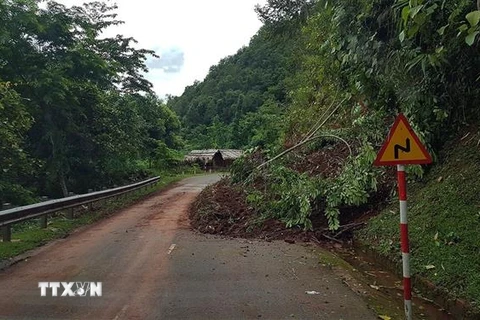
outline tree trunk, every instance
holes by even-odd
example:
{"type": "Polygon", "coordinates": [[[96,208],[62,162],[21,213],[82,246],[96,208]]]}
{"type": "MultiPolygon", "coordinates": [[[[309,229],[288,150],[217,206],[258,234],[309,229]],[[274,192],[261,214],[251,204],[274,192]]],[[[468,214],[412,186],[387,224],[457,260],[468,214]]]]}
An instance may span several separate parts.
{"type": "Polygon", "coordinates": [[[59,176],[60,181],[60,184],[62,191],[64,197],[68,197],[69,194],[68,191],[65,179],[64,173],[62,171],[59,176]]]}

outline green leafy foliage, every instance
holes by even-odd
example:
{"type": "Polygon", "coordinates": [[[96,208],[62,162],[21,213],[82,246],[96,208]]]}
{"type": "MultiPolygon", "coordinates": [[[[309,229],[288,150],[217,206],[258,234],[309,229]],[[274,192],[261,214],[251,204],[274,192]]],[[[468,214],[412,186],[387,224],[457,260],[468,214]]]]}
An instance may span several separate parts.
{"type": "MultiPolygon", "coordinates": [[[[470,49],[450,26],[469,24],[462,32],[468,32],[477,23],[472,2],[468,1],[453,4],[442,1],[334,1],[319,1],[302,24],[301,69],[286,82],[291,86],[286,139],[289,145],[298,142],[316,122],[318,117],[324,117],[345,93],[349,98],[324,130],[323,134],[334,133],[339,134],[356,146],[356,154],[345,162],[340,173],[333,179],[327,180],[324,194],[326,205],[325,212],[331,229],[338,228],[340,208],[344,206],[357,206],[367,202],[370,194],[375,193],[378,179],[384,170],[372,169],[373,159],[387,132],[386,119],[391,119],[399,111],[405,113],[423,142],[428,145],[432,153],[444,143],[445,132],[453,132],[467,121],[467,115],[478,115],[478,108],[474,106],[478,97],[478,67],[474,73],[472,67],[480,65],[478,52],[470,49]]],[[[423,174],[422,167],[416,166],[408,169],[419,177],[423,174]]]]}
{"type": "MultiPolygon", "coordinates": [[[[263,217],[268,218],[275,218],[280,220],[285,223],[287,227],[300,226],[308,230],[312,229],[312,225],[310,217],[312,213],[312,206],[314,202],[321,193],[320,186],[315,180],[310,179],[307,175],[298,173],[292,170],[282,166],[274,166],[257,178],[263,179],[264,189],[254,188],[248,191],[247,201],[259,209],[263,217]]],[[[233,176],[234,181],[239,179],[234,174],[233,176]]]]}
{"type": "Polygon", "coordinates": [[[15,201],[26,202],[31,201],[31,193],[21,185],[21,181],[32,173],[32,167],[33,163],[25,151],[24,137],[32,123],[32,119],[26,110],[21,98],[9,83],[0,82],[0,175],[0,202],[8,202],[15,201]]]}
{"type": "MultiPolygon", "coordinates": [[[[320,194],[304,197],[301,204],[292,200],[297,188],[304,192],[302,185],[313,179],[292,172],[287,180],[284,170],[288,165],[281,160],[269,164],[266,172],[258,173],[255,169],[259,163],[247,159],[237,162],[232,169],[233,180],[253,187],[259,174],[266,188],[252,190],[252,201],[266,211],[275,212],[291,226],[300,221],[292,211],[303,217],[312,213],[312,206],[307,211],[306,200],[324,203],[323,213],[327,216],[331,230],[339,227],[341,208],[363,205],[376,192],[378,181],[383,179],[385,170],[372,168],[373,158],[386,137],[389,126],[398,112],[404,113],[423,142],[434,156],[445,140],[445,136],[478,115],[478,68],[480,61],[475,40],[478,21],[474,3],[466,0],[451,4],[441,0],[423,1],[392,0],[387,1],[271,1],[256,10],[265,25],[247,47],[213,67],[204,82],[199,82],[185,91],[184,95],[169,102],[186,123],[185,139],[195,146],[261,147],[265,156],[273,156],[299,142],[311,133],[315,126],[325,120],[323,128],[317,128],[316,135],[333,137],[346,143],[353,152],[350,158],[342,160],[341,170],[336,175],[314,182],[322,185],[320,194]],[[465,45],[465,36],[470,36],[471,47],[465,45]],[[290,181],[290,188],[278,181],[290,181]],[[262,57],[265,64],[258,63],[262,57]]],[[[311,142],[303,146],[314,153],[326,146],[311,142]]],[[[423,176],[423,167],[413,165],[408,171],[417,176],[423,176]]]]}
{"type": "MultiPolygon", "coordinates": [[[[268,1],[265,6],[256,8],[260,17],[266,24],[262,32],[270,34],[271,39],[280,39],[297,31],[296,48],[288,58],[297,68],[282,80],[288,93],[283,103],[288,105],[285,109],[272,103],[267,114],[275,114],[275,109],[282,110],[271,123],[280,123],[281,131],[267,145],[272,155],[301,141],[321,119],[328,119],[317,135],[334,136],[352,145],[354,151],[351,157],[343,160],[340,172],[332,177],[314,182],[322,185],[320,194],[306,198],[324,203],[324,212],[332,230],[339,227],[341,208],[364,205],[377,190],[378,181],[383,179],[385,169],[373,169],[372,164],[376,152],[386,137],[390,122],[399,111],[405,113],[420,138],[434,156],[445,140],[445,135],[464,125],[468,118],[478,116],[478,68],[480,64],[478,49],[474,42],[478,25],[477,12],[473,3],[466,0],[455,3],[440,1],[346,1],[268,1]],[[472,46],[465,46],[464,37],[470,37],[467,42],[472,46]],[[331,109],[338,105],[335,113],[330,115],[331,109]]],[[[233,168],[234,181],[247,180],[246,184],[255,185],[255,176],[260,175],[267,186],[263,189],[254,188],[252,199],[265,211],[275,212],[291,226],[298,221],[287,206],[292,206],[300,216],[308,216],[305,201],[301,204],[291,200],[296,188],[305,191],[302,187],[311,178],[293,174],[286,180],[283,161],[269,164],[266,172],[257,173],[252,162],[245,160],[233,168]],[[292,187],[283,189],[280,181],[289,181],[292,187]]],[[[255,124],[248,131],[252,141],[269,134],[258,131],[261,126],[255,123],[255,119],[265,118],[265,106],[246,114],[239,125],[255,124]]],[[[424,175],[421,166],[411,166],[408,171],[417,176],[424,175]]],[[[311,153],[325,147],[320,144],[310,144],[311,153]]],[[[233,131],[224,130],[227,134],[242,132],[237,125],[233,131]]],[[[260,45],[252,40],[251,47],[260,45]]]]}
{"type": "MultiPolygon", "coordinates": [[[[327,107],[338,90],[351,93],[353,104],[362,106],[363,112],[384,112],[394,114],[399,111],[404,112],[415,125],[415,130],[421,134],[425,142],[435,146],[441,145],[442,132],[456,128],[451,124],[462,125],[468,113],[477,113],[478,109],[473,107],[478,96],[477,85],[478,71],[472,71],[479,63],[477,51],[465,46],[451,26],[460,25],[466,16],[475,7],[471,1],[461,1],[457,3],[447,3],[443,1],[355,1],[342,1],[328,2],[319,1],[316,10],[307,21],[303,29],[305,38],[303,70],[295,76],[302,85],[294,91],[293,104],[296,112],[306,114],[313,108],[321,114],[321,106],[327,107]],[[398,39],[399,33],[404,41],[398,39]],[[305,107],[307,103],[313,107],[305,107]]],[[[295,123],[302,123],[300,115],[295,123]]],[[[338,117],[345,119],[346,113],[338,117]]]]}
{"type": "Polygon", "coordinates": [[[40,7],[37,1],[22,1],[0,1],[0,70],[2,107],[0,111],[5,127],[1,127],[2,147],[0,163],[4,171],[0,176],[1,193],[0,200],[22,204],[28,201],[18,192],[23,188],[37,194],[53,196],[67,195],[69,191],[83,192],[91,188],[101,188],[143,177],[154,164],[172,165],[170,150],[158,151],[160,147],[174,149],[181,147],[182,142],[179,137],[180,123],[176,115],[150,91],[152,86],[143,76],[147,69],[145,63],[148,56],[155,55],[153,51],[136,48],[134,39],[121,36],[107,37],[102,33],[106,28],[123,23],[116,19],[115,7],[100,1],[69,8],[50,0],[40,7]],[[161,162],[156,156],[168,157],[161,162]],[[149,163],[147,167],[142,166],[143,161],[149,163]]]}
{"type": "Polygon", "coordinates": [[[326,205],[325,214],[328,220],[330,229],[335,230],[340,226],[340,212],[339,208],[342,206],[358,206],[367,203],[370,193],[377,191],[377,170],[373,168],[372,164],[376,156],[376,151],[368,144],[363,147],[358,155],[347,160],[340,175],[334,179],[327,180],[324,193],[326,205]]]}

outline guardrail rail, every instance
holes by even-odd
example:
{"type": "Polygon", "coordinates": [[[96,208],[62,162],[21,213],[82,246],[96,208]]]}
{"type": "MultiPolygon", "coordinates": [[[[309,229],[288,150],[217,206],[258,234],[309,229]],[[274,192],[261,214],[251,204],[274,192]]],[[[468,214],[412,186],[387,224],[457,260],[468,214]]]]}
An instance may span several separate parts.
{"type": "Polygon", "coordinates": [[[161,177],[155,177],[136,183],[111,189],[95,192],[42,202],[30,205],[0,211],[0,226],[2,230],[3,238],[3,242],[7,242],[11,241],[11,227],[13,224],[36,218],[40,218],[40,228],[47,228],[47,219],[48,215],[62,210],[70,209],[67,213],[67,218],[74,219],[73,208],[88,204],[90,205],[95,202],[138,190],[142,188],[152,187],[156,185],[161,177]]]}

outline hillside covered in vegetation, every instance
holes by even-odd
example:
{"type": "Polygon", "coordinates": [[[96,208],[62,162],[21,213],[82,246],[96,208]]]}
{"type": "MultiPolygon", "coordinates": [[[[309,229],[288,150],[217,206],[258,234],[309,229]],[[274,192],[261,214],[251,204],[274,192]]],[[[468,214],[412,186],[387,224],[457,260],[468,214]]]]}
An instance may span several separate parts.
{"type": "Polygon", "coordinates": [[[293,30],[297,34],[292,37],[286,35],[275,37],[266,28],[262,28],[252,39],[249,46],[241,49],[234,55],[224,58],[218,65],[212,66],[204,81],[195,83],[186,88],[182,96],[173,98],[168,101],[169,107],[177,113],[182,121],[185,140],[193,148],[242,148],[259,145],[265,147],[277,143],[282,130],[283,115],[286,110],[287,91],[289,75],[294,74],[298,62],[293,59],[298,42],[299,30],[293,30]]]}
{"type": "MultiPolygon", "coordinates": [[[[471,174],[473,182],[479,178],[476,162],[480,153],[480,139],[478,130],[480,87],[480,5],[473,1],[409,1],[405,0],[377,1],[287,1],[269,0],[265,6],[256,8],[264,26],[250,45],[213,68],[206,80],[196,84],[170,103],[185,123],[184,134],[190,145],[203,146],[197,137],[219,146],[249,147],[247,155],[234,164],[230,178],[206,190],[192,208],[191,216],[196,227],[205,232],[245,236],[265,233],[261,226],[267,226],[276,221],[291,229],[321,231],[328,237],[341,235],[354,224],[365,222],[396,198],[394,168],[376,168],[372,164],[396,115],[403,112],[433,157],[436,166],[407,166],[408,177],[413,181],[427,181],[415,189],[417,206],[426,206],[440,195],[431,195],[447,187],[449,199],[462,199],[461,183],[456,174],[471,174]],[[245,87],[237,85],[249,81],[246,73],[268,73],[256,64],[245,66],[243,57],[251,51],[258,54],[252,61],[262,61],[276,69],[288,71],[274,75],[275,81],[269,82],[270,76],[245,87]],[[461,170],[449,174],[448,182],[436,187],[435,182],[444,165],[452,165],[449,155],[467,152],[474,156],[465,157],[465,173],[461,170]],[[237,90],[237,95],[248,96],[253,91],[264,99],[242,110],[236,102],[228,103],[224,100],[230,90],[237,90]],[[253,130],[247,130],[249,139],[236,140],[244,131],[246,123],[254,123],[253,130]],[[461,150],[454,149],[468,134],[468,147],[461,150]],[[235,199],[230,207],[227,195],[229,187],[235,199]],[[268,44],[275,44],[275,51],[259,50],[268,44]],[[209,102],[208,108],[198,102],[197,97],[209,102]],[[223,208],[221,213],[215,213],[212,208],[223,208]],[[280,88],[281,95],[272,94],[280,88]]],[[[436,268],[442,265],[441,255],[451,254],[444,264],[453,267],[455,259],[447,247],[465,239],[463,256],[479,238],[470,239],[459,230],[447,233],[445,228],[416,219],[422,232],[414,236],[412,247],[426,255],[415,266],[415,272],[423,274],[428,259],[436,259],[436,268]],[[436,242],[448,246],[439,251],[424,249],[436,242]],[[422,234],[433,239],[430,243],[422,234]]],[[[458,209],[457,215],[442,215],[442,226],[461,226],[456,221],[463,218],[474,228],[478,228],[480,221],[473,216],[480,205],[478,193],[471,182],[464,185],[472,191],[462,207],[455,207],[455,201],[445,200],[445,212],[458,209]]],[[[398,219],[386,213],[372,221],[364,235],[368,242],[373,238],[381,250],[396,250],[393,256],[400,254],[395,245],[386,247],[384,243],[392,243],[392,228],[397,228],[398,219]],[[374,237],[387,219],[389,224],[374,237]]],[[[460,277],[465,285],[471,277],[453,270],[428,278],[478,305],[478,285],[458,287],[455,277],[460,277]]],[[[475,260],[466,258],[463,270],[480,271],[475,260]]],[[[431,220],[435,214],[434,208],[420,216],[431,220]]]]}
{"type": "MultiPolygon", "coordinates": [[[[183,96],[169,101],[172,108],[178,112],[185,125],[184,131],[187,141],[194,146],[215,145],[221,147],[255,147],[256,156],[246,158],[234,167],[232,180],[246,182],[250,201],[291,225],[299,225],[310,228],[310,216],[314,211],[325,215],[332,230],[339,227],[341,209],[367,204],[373,196],[391,186],[385,169],[373,168],[372,162],[396,114],[404,113],[423,142],[435,158],[448,136],[453,137],[457,130],[477,120],[480,71],[479,40],[480,12],[472,1],[449,3],[438,1],[282,1],[270,0],[266,6],[257,8],[258,16],[266,23],[250,45],[212,68],[205,81],[188,88],[183,96]],[[241,140],[245,131],[250,139],[241,140]],[[271,158],[285,150],[279,158],[271,158]]],[[[425,168],[411,165],[410,172],[420,178],[425,168]]]]}

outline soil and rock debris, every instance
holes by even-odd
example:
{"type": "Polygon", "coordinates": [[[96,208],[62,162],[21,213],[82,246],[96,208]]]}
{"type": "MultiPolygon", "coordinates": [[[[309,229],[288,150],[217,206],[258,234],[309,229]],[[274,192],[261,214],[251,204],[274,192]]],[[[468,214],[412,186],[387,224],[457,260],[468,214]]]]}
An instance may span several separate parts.
{"type": "MultiPolygon", "coordinates": [[[[189,212],[192,227],[203,233],[246,238],[258,238],[268,240],[277,240],[281,239],[292,243],[296,241],[334,242],[341,243],[350,241],[353,230],[363,225],[371,216],[375,214],[389,196],[394,185],[394,174],[385,174],[380,180],[377,193],[372,195],[368,204],[358,207],[341,207],[341,227],[336,232],[331,232],[328,228],[327,221],[323,214],[321,205],[310,217],[313,227],[313,231],[307,231],[300,227],[286,228],[285,223],[276,219],[268,218],[266,219],[247,202],[247,194],[243,185],[239,183],[235,183],[228,177],[204,189],[200,195],[191,206],[189,212]]],[[[345,160],[349,155],[348,148],[343,144],[335,144],[329,147],[318,150],[310,150],[300,149],[289,154],[286,160],[286,166],[300,173],[305,173],[310,176],[320,176],[324,178],[333,178],[339,174],[345,160]]],[[[266,158],[259,152],[255,152],[247,159],[248,165],[254,167],[264,162],[266,158]]],[[[256,178],[253,182],[253,187],[259,190],[263,189],[265,182],[260,178],[256,178]]]]}
{"type": "Polygon", "coordinates": [[[254,209],[247,202],[245,192],[238,186],[232,185],[228,177],[216,183],[205,188],[200,195],[191,205],[189,214],[192,227],[203,233],[225,235],[246,238],[258,238],[266,240],[272,240],[285,239],[288,241],[295,241],[295,239],[300,239],[304,241],[310,241],[312,233],[299,228],[286,229],[284,223],[274,219],[260,220],[254,209]]]}

